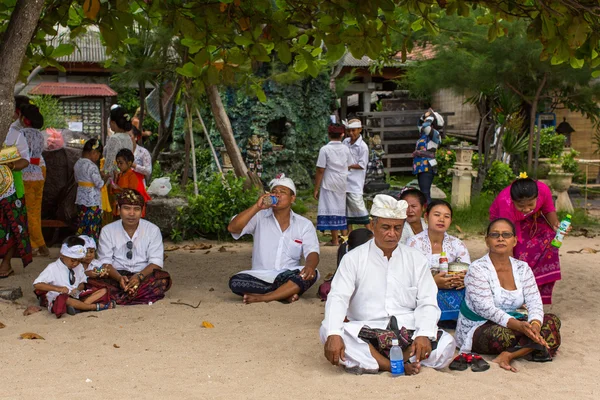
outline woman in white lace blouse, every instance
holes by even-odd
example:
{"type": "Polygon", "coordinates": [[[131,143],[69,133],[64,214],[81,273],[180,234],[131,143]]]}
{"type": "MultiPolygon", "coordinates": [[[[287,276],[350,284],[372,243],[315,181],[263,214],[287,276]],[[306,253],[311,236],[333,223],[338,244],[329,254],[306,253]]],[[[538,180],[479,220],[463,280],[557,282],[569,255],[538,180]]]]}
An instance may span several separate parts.
{"type": "Polygon", "coordinates": [[[516,259],[511,256],[516,243],[514,224],[506,219],[496,219],[487,227],[486,242],[489,252],[486,256],[473,262],[465,278],[466,296],[461,308],[455,338],[462,352],[457,358],[464,357],[465,353],[498,354],[494,361],[506,370],[517,372],[510,362],[514,359],[526,356],[533,361],[551,361],[561,343],[559,330],[561,325],[559,318],[552,314],[544,314],[542,300],[533,273],[527,263],[516,259]],[[526,305],[528,316],[516,311],[524,305],[526,305]]]}
{"type": "Polygon", "coordinates": [[[132,141],[133,145],[134,162],[131,168],[136,172],[142,175],[144,180],[144,184],[146,187],[151,177],[152,171],[152,160],[150,152],[148,150],[137,143],[141,138],[141,132],[134,126],[132,131],[128,132],[132,141]]]}
{"type": "MultiPolygon", "coordinates": [[[[436,199],[431,201],[427,207],[425,217],[428,227],[420,233],[408,239],[406,245],[417,249],[429,259],[430,268],[437,269],[441,252],[445,252],[448,262],[460,261],[466,263],[470,263],[470,255],[464,243],[459,239],[446,233],[451,224],[453,211],[450,204],[443,200],[436,199]]],[[[433,276],[438,288],[438,305],[442,311],[440,321],[457,321],[460,305],[464,297],[464,274],[451,275],[441,272],[433,276]]]]}
{"type": "Polygon", "coordinates": [[[108,175],[112,175],[117,171],[116,160],[116,155],[121,149],[125,148],[131,150],[133,153],[133,144],[128,132],[132,130],[131,118],[122,107],[119,106],[111,110],[110,115],[110,127],[114,134],[108,137],[104,149],[104,161],[103,172],[108,175]]]}

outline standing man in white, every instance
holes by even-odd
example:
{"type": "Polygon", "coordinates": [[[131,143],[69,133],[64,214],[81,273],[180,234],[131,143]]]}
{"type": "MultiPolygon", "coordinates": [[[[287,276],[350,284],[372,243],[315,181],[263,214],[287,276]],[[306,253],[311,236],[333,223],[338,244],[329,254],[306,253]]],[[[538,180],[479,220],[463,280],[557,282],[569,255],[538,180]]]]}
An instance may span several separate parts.
{"type": "Polygon", "coordinates": [[[366,225],[370,224],[369,215],[363,199],[363,189],[365,181],[369,155],[369,150],[361,135],[362,129],[362,122],[358,119],[354,119],[344,123],[346,127],[348,136],[343,142],[350,150],[353,162],[349,167],[350,172],[347,179],[346,200],[347,222],[349,232],[352,232],[352,224],[366,225]]]}
{"type": "Polygon", "coordinates": [[[455,342],[451,335],[437,328],[440,310],[437,304],[437,288],[430,271],[427,259],[419,252],[399,243],[406,217],[407,203],[403,200],[398,201],[388,195],[378,195],[374,198],[371,214],[373,218],[374,238],[345,255],[334,277],[325,308],[325,317],[320,330],[321,341],[324,345],[325,356],[333,365],[343,365],[348,372],[360,374],[390,371],[389,353],[392,339],[397,338],[404,353],[406,374],[418,374],[422,366],[438,369],[445,368],[454,358],[455,342]]]}

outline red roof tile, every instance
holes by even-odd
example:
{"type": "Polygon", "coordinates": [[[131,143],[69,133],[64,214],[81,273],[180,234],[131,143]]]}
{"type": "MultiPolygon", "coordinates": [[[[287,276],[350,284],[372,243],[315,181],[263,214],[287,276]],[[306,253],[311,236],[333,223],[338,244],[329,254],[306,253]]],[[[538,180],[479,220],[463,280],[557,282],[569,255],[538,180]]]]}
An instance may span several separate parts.
{"type": "Polygon", "coordinates": [[[33,88],[29,93],[35,95],[67,96],[90,97],[112,97],[118,94],[108,86],[104,84],[92,84],[68,82],[44,82],[33,88]]]}
{"type": "MultiPolygon", "coordinates": [[[[436,51],[433,45],[429,44],[421,45],[423,44],[418,44],[413,47],[412,52],[407,54],[407,61],[421,61],[433,59],[436,55],[436,51]]],[[[401,59],[402,55],[399,51],[394,58],[401,59]]]]}

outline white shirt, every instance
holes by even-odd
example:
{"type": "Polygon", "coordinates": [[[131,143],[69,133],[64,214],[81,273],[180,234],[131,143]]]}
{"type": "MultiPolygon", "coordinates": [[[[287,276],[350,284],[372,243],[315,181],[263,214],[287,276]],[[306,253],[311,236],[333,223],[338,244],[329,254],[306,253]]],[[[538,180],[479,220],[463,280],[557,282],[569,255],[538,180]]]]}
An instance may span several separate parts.
{"type": "Polygon", "coordinates": [[[152,174],[152,160],[150,152],[147,149],[137,144],[134,153],[134,162],[137,166],[133,169],[144,176],[145,183],[149,180],[152,174]]]}
{"type": "Polygon", "coordinates": [[[273,210],[269,209],[260,211],[252,217],[240,234],[231,234],[235,240],[247,234],[253,235],[254,239],[252,258],[252,270],[242,271],[264,281],[272,283],[278,274],[286,270],[302,269],[300,263],[302,256],[306,257],[313,252],[319,254],[319,244],[315,227],[311,221],[291,211],[290,225],[283,233],[274,215],[273,210]]]}
{"type": "MultiPolygon", "coordinates": [[[[516,290],[507,290],[502,288],[495,268],[488,254],[472,263],[465,277],[465,286],[466,290],[465,301],[470,310],[480,316],[501,326],[506,327],[508,322],[511,317],[508,313],[516,310],[525,304],[528,311],[528,321],[536,320],[543,321],[544,314],[542,300],[532,270],[526,262],[514,258],[510,258],[516,290]]],[[[470,352],[472,347],[472,338],[476,329],[488,321],[472,321],[459,314],[455,338],[462,351],[470,352]]]]}
{"type": "Polygon", "coordinates": [[[325,169],[322,184],[322,188],[335,192],[346,193],[347,187],[348,167],[354,163],[352,157],[348,148],[343,145],[341,141],[331,141],[320,149],[316,166],[325,169]]]}
{"type": "Polygon", "coordinates": [[[30,162],[32,157],[40,159],[40,164],[36,165],[30,163],[27,167],[22,170],[23,181],[42,181],[44,178],[41,167],[43,158],[42,153],[44,149],[45,139],[42,133],[37,129],[29,127],[21,129],[21,134],[25,137],[29,152],[30,162]]]}
{"type": "Polygon", "coordinates": [[[85,158],[81,158],[74,164],[74,177],[77,182],[86,182],[93,183],[95,187],[79,186],[78,184],[75,204],[82,205],[88,207],[101,206],[101,190],[104,185],[98,166],[89,159],[85,158]]]}
{"type": "Polygon", "coordinates": [[[437,287],[431,274],[426,258],[419,252],[401,244],[392,252],[392,257],[388,260],[373,239],[368,242],[352,250],[344,256],[334,277],[327,300],[323,325],[328,335],[342,335],[344,328],[344,320],[347,316],[349,321],[377,321],[384,327],[392,316],[396,317],[399,325],[415,332],[413,337],[425,336],[435,340],[437,329],[437,323],[441,313],[437,303],[437,287]]]}
{"type": "MultiPolygon", "coordinates": [[[[405,244],[407,244],[407,240],[411,237],[415,236],[415,234],[411,226],[408,222],[409,221],[405,221],[402,234],[400,241],[400,243],[405,244]]],[[[420,220],[423,230],[427,230],[427,224],[424,218],[421,218],[420,220]]]]}
{"type": "MultiPolygon", "coordinates": [[[[48,265],[40,274],[33,283],[34,286],[39,283],[43,283],[56,286],[63,286],[68,288],[69,292],[77,288],[82,283],[86,283],[87,281],[83,266],[80,264],[73,269],[75,276],[75,280],[74,284],[70,284],[69,278],[70,274],[69,269],[60,259],[48,265]]],[[[45,295],[48,302],[48,309],[51,311],[54,300],[59,296],[59,293],[54,291],[50,291],[45,295]]]]}
{"type": "Polygon", "coordinates": [[[127,271],[133,273],[137,273],[143,270],[151,263],[163,268],[163,244],[161,232],[157,226],[146,220],[140,219],[138,227],[131,239],[124,229],[121,220],[114,222],[103,227],[100,234],[98,250],[98,258],[101,264],[111,264],[115,269],[127,271]],[[132,250],[132,258],[128,259],[126,254],[130,251],[126,244],[131,241],[133,245],[132,250]]]}
{"type": "MultiPolygon", "coordinates": [[[[467,248],[461,240],[444,232],[444,238],[442,244],[442,249],[446,254],[449,263],[457,260],[458,259],[462,262],[469,264],[472,262],[467,248]]],[[[433,254],[430,239],[428,235],[428,229],[424,229],[424,231],[408,239],[406,245],[414,248],[418,250],[423,254],[429,258],[429,266],[432,268],[437,268],[439,264],[440,253],[433,254]]]]}
{"type": "Polygon", "coordinates": [[[116,161],[116,155],[121,149],[125,148],[133,151],[133,143],[128,133],[124,133],[116,133],[108,137],[104,149],[103,153],[105,158],[104,169],[105,173],[112,173],[117,170],[116,161]]]}
{"type": "Polygon", "coordinates": [[[366,169],[368,164],[369,154],[369,149],[366,143],[363,141],[362,136],[359,136],[355,143],[351,145],[351,138],[346,138],[343,142],[350,150],[353,160],[352,164],[357,164],[363,169],[351,169],[349,173],[348,179],[347,192],[350,193],[363,194],[363,188],[366,176],[366,169]]]}

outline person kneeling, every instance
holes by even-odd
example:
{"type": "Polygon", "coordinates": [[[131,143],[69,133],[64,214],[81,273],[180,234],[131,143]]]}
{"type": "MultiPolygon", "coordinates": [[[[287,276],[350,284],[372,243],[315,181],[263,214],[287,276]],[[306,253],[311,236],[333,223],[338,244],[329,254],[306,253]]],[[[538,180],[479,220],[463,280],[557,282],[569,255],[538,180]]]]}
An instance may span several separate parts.
{"type": "Polygon", "coordinates": [[[252,257],[252,269],[240,272],[230,278],[229,285],[233,293],[243,296],[243,303],[279,301],[285,300],[291,303],[295,301],[318,280],[319,274],[316,268],[319,262],[319,245],[315,228],[309,220],[292,212],[291,206],[295,199],[296,188],[292,180],[281,174],[270,182],[271,193],[261,196],[255,205],[235,216],[228,225],[228,230],[236,240],[247,234],[255,236],[252,257]],[[264,200],[270,196],[276,198],[278,202],[267,206],[264,200]],[[303,269],[300,264],[302,254],[306,261],[303,269]]]}
{"type": "Polygon", "coordinates": [[[325,356],[332,364],[345,366],[346,370],[357,374],[390,371],[389,353],[393,339],[398,339],[404,353],[406,374],[418,374],[422,366],[444,369],[452,360],[456,343],[450,334],[436,328],[441,312],[437,304],[437,288],[429,269],[427,258],[416,250],[399,243],[406,216],[407,204],[405,200],[396,201],[392,196],[378,195],[374,198],[372,209],[374,239],[358,247],[344,256],[332,283],[325,310],[325,316],[320,331],[321,340],[324,345],[325,356]]]}
{"type": "Polygon", "coordinates": [[[59,259],[46,267],[34,282],[33,286],[41,306],[47,306],[49,311],[55,314],[58,319],[65,313],[73,315],[80,311],[99,311],[116,307],[115,302],[110,300],[107,290],[103,288],[91,288],[86,290],[87,279],[80,261],[86,256],[85,241],[77,236],[69,236],[62,245],[59,259]]]}
{"type": "Polygon", "coordinates": [[[141,218],[143,208],[145,204],[143,197],[136,190],[124,189],[117,197],[117,201],[120,212],[121,219],[105,226],[101,231],[98,249],[99,262],[108,272],[108,279],[91,279],[87,281],[92,285],[107,288],[118,304],[124,305],[147,304],[152,303],[164,298],[165,293],[170,289],[172,282],[169,274],[163,270],[163,245],[161,232],[157,226],[141,218]]]}

